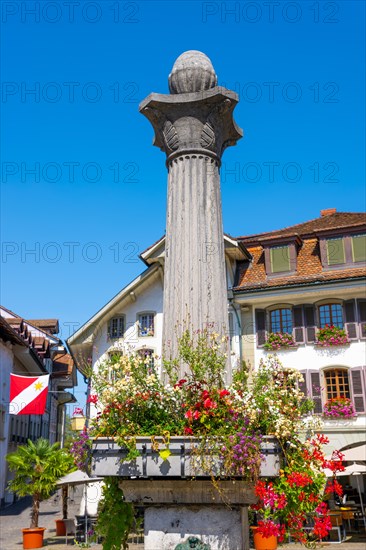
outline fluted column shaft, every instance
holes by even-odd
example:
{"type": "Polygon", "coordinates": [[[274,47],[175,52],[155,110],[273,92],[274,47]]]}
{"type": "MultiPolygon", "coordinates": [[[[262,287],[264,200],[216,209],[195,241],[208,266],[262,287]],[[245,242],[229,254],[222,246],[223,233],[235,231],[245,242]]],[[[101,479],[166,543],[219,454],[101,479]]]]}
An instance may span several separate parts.
{"type": "MultiPolygon", "coordinates": [[[[236,143],[243,133],[233,122],[233,110],[238,100],[235,93],[218,86],[198,92],[166,95],[152,94],[145,99],[140,106],[140,110],[151,122],[155,131],[154,144],[166,152],[168,173],[168,192],[164,284],[163,333],[163,349],[166,357],[176,357],[178,339],[187,327],[191,333],[207,328],[223,335],[228,331],[227,289],[222,220],[221,198],[219,168],[222,154],[225,148],[236,143]]],[[[186,83],[182,78],[177,83],[186,83]]]]}
{"type": "Polygon", "coordinates": [[[228,326],[227,293],[221,207],[220,179],[217,161],[206,155],[191,154],[179,156],[169,163],[164,289],[164,315],[163,338],[167,353],[171,351],[173,358],[176,354],[176,334],[180,335],[185,328],[195,331],[209,328],[220,334],[226,334],[228,326]]]}

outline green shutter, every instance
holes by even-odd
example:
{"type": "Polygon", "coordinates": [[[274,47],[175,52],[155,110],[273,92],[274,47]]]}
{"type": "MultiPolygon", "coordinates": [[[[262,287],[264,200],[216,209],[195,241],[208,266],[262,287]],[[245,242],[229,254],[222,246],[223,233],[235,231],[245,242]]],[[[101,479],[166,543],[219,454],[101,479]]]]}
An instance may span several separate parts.
{"type": "Polygon", "coordinates": [[[271,256],[271,262],[272,272],[274,273],[290,271],[290,255],[289,246],[283,246],[271,248],[270,252],[271,256]]]}
{"type": "Polygon", "coordinates": [[[343,238],[336,238],[332,239],[327,239],[327,253],[328,265],[334,265],[341,264],[345,263],[345,258],[343,238]]]}
{"type": "Polygon", "coordinates": [[[359,262],[366,261],[366,235],[359,235],[352,237],[352,251],[353,261],[355,262],[359,262]]]}

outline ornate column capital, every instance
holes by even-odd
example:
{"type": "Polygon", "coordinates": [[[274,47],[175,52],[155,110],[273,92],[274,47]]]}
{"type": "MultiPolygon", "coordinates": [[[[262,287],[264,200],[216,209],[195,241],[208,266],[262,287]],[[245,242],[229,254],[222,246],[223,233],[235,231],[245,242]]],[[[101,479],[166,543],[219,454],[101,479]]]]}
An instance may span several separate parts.
{"type": "Polygon", "coordinates": [[[233,120],[233,111],[238,101],[237,94],[224,88],[217,86],[217,77],[210,60],[204,53],[192,50],[185,52],[177,59],[169,76],[169,87],[171,93],[166,95],[153,93],[143,100],[139,107],[140,112],[150,120],[155,132],[154,144],[167,154],[167,166],[175,158],[182,155],[196,154],[212,157],[220,164],[222,154],[226,147],[233,145],[242,137],[243,133],[233,120]]]}

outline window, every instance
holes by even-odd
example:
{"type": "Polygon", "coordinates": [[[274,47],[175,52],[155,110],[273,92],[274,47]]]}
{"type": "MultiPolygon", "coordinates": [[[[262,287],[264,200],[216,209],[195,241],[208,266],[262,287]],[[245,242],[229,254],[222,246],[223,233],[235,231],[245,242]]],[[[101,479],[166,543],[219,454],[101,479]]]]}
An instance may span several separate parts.
{"type": "Polygon", "coordinates": [[[324,372],[325,383],[326,397],[328,401],[333,398],[342,397],[350,398],[350,387],[348,373],[347,369],[342,369],[336,369],[328,370],[324,372]]]}
{"type": "Polygon", "coordinates": [[[125,326],[124,317],[123,318],[122,316],[113,318],[109,321],[108,330],[108,334],[109,338],[113,339],[122,338],[124,335],[125,330],[125,326]]]}
{"type": "Polygon", "coordinates": [[[290,255],[289,246],[277,246],[279,247],[274,247],[270,249],[271,267],[272,273],[276,273],[290,271],[291,267],[290,266],[290,255]]]}
{"type": "Polygon", "coordinates": [[[344,234],[343,236],[331,237],[321,237],[319,242],[320,244],[320,251],[322,264],[325,269],[329,268],[334,269],[343,269],[344,266],[357,267],[362,263],[366,263],[366,233],[354,235],[344,234]]]}
{"type": "Polygon", "coordinates": [[[325,304],[320,306],[319,307],[319,322],[320,328],[324,328],[326,324],[327,325],[333,325],[339,328],[343,328],[343,317],[342,306],[339,304],[325,304]]]}
{"type": "Polygon", "coordinates": [[[331,266],[345,263],[345,254],[343,238],[330,238],[332,239],[327,239],[326,243],[327,255],[327,262],[329,266],[331,266]]]}
{"type": "Polygon", "coordinates": [[[154,336],[154,314],[152,313],[144,313],[139,315],[138,319],[139,325],[139,336],[143,337],[150,336],[154,336]]]}
{"type": "Polygon", "coordinates": [[[284,308],[282,309],[277,309],[270,312],[270,328],[271,332],[276,333],[292,333],[293,326],[292,317],[292,313],[291,309],[284,308]]]}
{"type": "Polygon", "coordinates": [[[117,349],[112,349],[108,351],[109,364],[108,375],[108,381],[112,384],[114,384],[121,375],[121,372],[119,368],[118,369],[118,364],[120,359],[123,354],[121,350],[117,349]]]}
{"type": "Polygon", "coordinates": [[[366,235],[364,234],[362,235],[357,235],[352,237],[352,256],[353,262],[357,263],[358,262],[362,262],[366,261],[366,235]]]}
{"type": "Polygon", "coordinates": [[[148,359],[147,366],[148,370],[153,369],[154,367],[154,350],[150,349],[143,348],[143,349],[138,350],[138,354],[139,354],[141,358],[145,360],[148,359]]]}

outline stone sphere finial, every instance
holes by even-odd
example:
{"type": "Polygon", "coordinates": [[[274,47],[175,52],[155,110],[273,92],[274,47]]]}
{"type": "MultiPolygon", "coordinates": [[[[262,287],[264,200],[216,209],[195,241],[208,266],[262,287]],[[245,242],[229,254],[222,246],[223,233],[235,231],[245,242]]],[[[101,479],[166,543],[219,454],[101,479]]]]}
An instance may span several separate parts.
{"type": "Polygon", "coordinates": [[[202,52],[194,50],[190,50],[185,52],[179,56],[175,62],[168,80],[169,84],[170,94],[176,94],[198,92],[204,91],[217,86],[217,77],[210,59],[202,52]]]}

